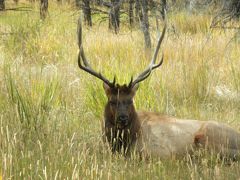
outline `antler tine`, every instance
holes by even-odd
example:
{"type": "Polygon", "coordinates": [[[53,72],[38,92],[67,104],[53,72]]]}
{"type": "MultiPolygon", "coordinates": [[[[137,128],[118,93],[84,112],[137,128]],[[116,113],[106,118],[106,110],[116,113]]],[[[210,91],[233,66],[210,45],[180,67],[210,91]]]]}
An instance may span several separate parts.
{"type": "Polygon", "coordinates": [[[164,38],[166,30],[167,24],[166,26],[166,22],[165,22],[163,30],[161,36],[159,37],[157,45],[152,59],[148,67],[139,75],[138,76],[134,81],[131,80],[130,84],[129,82],[129,87],[133,87],[138,83],[144,80],[150,75],[152,70],[162,65],[164,57],[162,55],[161,61],[157,64],[155,64],[159,50],[161,46],[161,44],[164,38]]]}
{"type": "Polygon", "coordinates": [[[129,84],[129,87],[133,87],[138,83],[146,79],[150,75],[152,70],[161,66],[163,62],[164,58],[164,56],[162,56],[161,61],[157,64],[156,64],[151,67],[150,66],[142,73],[133,81],[131,80],[129,84]]]}
{"type": "Polygon", "coordinates": [[[98,73],[92,69],[92,68],[88,62],[88,61],[85,55],[82,43],[82,29],[81,18],[79,18],[78,23],[78,43],[79,49],[78,60],[78,64],[79,68],[83,70],[100,79],[104,82],[110,87],[114,87],[115,85],[115,78],[116,80],[115,76],[113,82],[111,82],[104,77],[101,73],[98,73]],[[82,63],[83,61],[83,65],[82,63]]]}

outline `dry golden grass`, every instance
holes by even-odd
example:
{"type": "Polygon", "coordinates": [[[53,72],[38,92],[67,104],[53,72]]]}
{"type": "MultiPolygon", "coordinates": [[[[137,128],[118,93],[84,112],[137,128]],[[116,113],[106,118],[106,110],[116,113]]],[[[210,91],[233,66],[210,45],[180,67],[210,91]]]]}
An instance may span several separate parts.
{"type": "MultiPolygon", "coordinates": [[[[78,50],[76,38],[76,25],[78,14],[67,6],[59,6],[50,3],[50,17],[44,22],[40,21],[37,12],[7,12],[0,15],[1,32],[10,33],[1,36],[0,47],[0,114],[1,166],[3,177],[13,179],[149,179],[236,179],[240,177],[240,171],[239,162],[228,165],[220,161],[216,157],[206,156],[194,159],[161,161],[155,158],[147,162],[135,158],[131,159],[126,159],[120,156],[112,156],[102,143],[101,138],[101,123],[104,104],[106,100],[102,87],[102,82],[79,70],[77,66],[77,58],[78,50]]],[[[169,14],[169,26],[162,50],[165,58],[164,63],[160,69],[155,71],[148,80],[142,83],[136,98],[136,108],[151,111],[156,111],[181,118],[188,118],[206,120],[212,119],[228,123],[236,129],[240,130],[240,101],[239,97],[240,89],[240,45],[239,40],[233,38],[235,31],[209,30],[209,24],[212,18],[208,15],[189,14],[180,11],[176,16],[169,14]]],[[[131,76],[141,72],[148,63],[150,58],[144,51],[143,38],[139,30],[129,31],[125,26],[118,36],[107,30],[107,25],[96,25],[91,29],[84,27],[84,45],[87,56],[95,68],[111,79],[115,74],[119,83],[128,83],[131,76]]],[[[152,40],[155,44],[156,33],[153,26],[152,31],[152,40]]]]}

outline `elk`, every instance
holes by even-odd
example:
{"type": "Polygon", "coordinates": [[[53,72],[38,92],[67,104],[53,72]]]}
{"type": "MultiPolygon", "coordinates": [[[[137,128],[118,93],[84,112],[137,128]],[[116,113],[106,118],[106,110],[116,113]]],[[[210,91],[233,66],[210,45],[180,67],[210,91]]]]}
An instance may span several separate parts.
{"type": "Polygon", "coordinates": [[[130,84],[118,85],[114,76],[113,81],[110,81],[101,74],[93,70],[85,55],[82,42],[82,27],[81,22],[79,19],[78,32],[78,42],[79,48],[78,61],[78,65],[80,69],[90,74],[103,81],[103,86],[108,100],[105,107],[104,115],[103,130],[104,138],[108,143],[113,153],[117,152],[124,153],[124,155],[129,155],[133,150],[141,155],[147,156],[151,155],[156,156],[161,158],[182,157],[201,148],[207,149],[211,152],[217,153],[224,157],[228,157],[235,158],[239,156],[240,148],[240,133],[227,125],[216,121],[211,121],[191,120],[179,119],[171,117],[154,112],[139,112],[135,110],[133,99],[139,87],[139,83],[146,79],[151,73],[155,69],[161,66],[163,62],[163,55],[159,63],[156,63],[157,55],[166,32],[166,22],[159,39],[152,59],[148,67],[134,79],[131,78],[130,84]]]}

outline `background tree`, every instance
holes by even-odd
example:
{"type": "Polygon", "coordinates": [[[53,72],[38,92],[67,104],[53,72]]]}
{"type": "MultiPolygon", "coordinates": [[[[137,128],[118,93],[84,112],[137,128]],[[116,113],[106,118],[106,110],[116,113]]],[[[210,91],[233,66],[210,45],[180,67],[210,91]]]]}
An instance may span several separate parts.
{"type": "Polygon", "coordinates": [[[83,0],[83,6],[82,4],[83,9],[82,7],[84,16],[84,21],[88,26],[92,26],[92,20],[91,13],[90,0],[83,0]]]}
{"type": "MultiPolygon", "coordinates": [[[[215,2],[215,6],[222,7],[215,16],[212,21],[211,27],[214,28],[216,27],[221,28],[225,28],[227,27],[226,24],[231,21],[231,20],[236,19],[240,17],[240,0],[234,0],[226,1],[228,0],[223,0],[219,2],[215,2]]],[[[236,28],[235,26],[231,27],[231,25],[227,28],[236,28]]],[[[238,29],[240,28],[238,27],[237,27],[238,29]]]]}
{"type": "MultiPolygon", "coordinates": [[[[75,0],[76,7],[79,8],[81,7],[81,1],[79,0],[75,0]]],[[[59,1],[61,0],[56,0],[59,1]]]]}
{"type": "Polygon", "coordinates": [[[48,0],[41,0],[40,3],[40,15],[41,19],[45,19],[47,15],[48,11],[48,0]]]}
{"type": "Polygon", "coordinates": [[[135,21],[138,22],[139,20],[140,6],[140,2],[139,1],[141,0],[135,0],[135,18],[136,16],[135,21]]]}
{"type": "Polygon", "coordinates": [[[19,0],[14,0],[15,3],[18,4],[19,0]]]}
{"type": "Polygon", "coordinates": [[[123,0],[111,0],[109,15],[109,27],[110,29],[114,29],[115,33],[118,33],[120,26],[120,8],[122,1],[123,0]]]}
{"type": "Polygon", "coordinates": [[[0,0],[0,11],[6,10],[5,9],[5,0],[0,0]]]}
{"type": "Polygon", "coordinates": [[[139,15],[140,19],[141,27],[144,37],[145,43],[145,47],[146,49],[150,49],[151,47],[151,40],[149,31],[149,27],[148,10],[148,0],[139,0],[141,9],[140,10],[139,15]]]}
{"type": "Polygon", "coordinates": [[[230,3],[229,8],[229,12],[231,12],[234,17],[240,17],[240,0],[232,0],[230,3]]]}
{"type": "Polygon", "coordinates": [[[134,0],[129,0],[129,21],[130,27],[133,27],[134,23],[134,12],[133,14],[134,11],[133,10],[134,6],[133,8],[134,4],[134,0]]]}
{"type": "MultiPolygon", "coordinates": [[[[161,15],[164,20],[165,18],[165,12],[167,8],[167,1],[165,0],[161,0],[161,15]]],[[[175,2],[174,1],[174,3],[175,3],[175,2]]]]}

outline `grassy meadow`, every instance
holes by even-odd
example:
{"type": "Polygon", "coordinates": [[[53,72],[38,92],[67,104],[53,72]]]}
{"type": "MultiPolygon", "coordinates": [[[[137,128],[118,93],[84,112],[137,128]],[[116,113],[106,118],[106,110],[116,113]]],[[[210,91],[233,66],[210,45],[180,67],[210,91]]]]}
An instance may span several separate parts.
{"type": "MultiPolygon", "coordinates": [[[[49,9],[49,16],[44,22],[39,19],[38,4],[26,4],[31,7],[31,11],[25,12],[6,11],[0,13],[0,148],[1,155],[0,174],[4,179],[240,179],[240,162],[235,162],[228,164],[211,157],[204,157],[194,161],[190,160],[173,160],[163,161],[154,158],[148,161],[141,161],[137,158],[127,159],[118,155],[113,156],[104,145],[101,138],[101,124],[103,116],[103,110],[106,99],[101,81],[80,70],[77,65],[78,46],[76,33],[77,21],[80,13],[70,5],[60,5],[50,2],[49,9]]],[[[168,13],[168,30],[159,57],[164,53],[164,62],[161,68],[153,72],[149,79],[142,83],[135,98],[136,107],[140,110],[154,111],[180,118],[222,121],[240,131],[240,36],[233,30],[209,29],[212,17],[208,12],[202,13],[192,13],[181,11],[168,13]]],[[[147,66],[151,57],[149,53],[145,53],[142,33],[138,28],[130,30],[126,22],[122,25],[120,33],[116,35],[108,30],[107,22],[100,23],[99,16],[94,16],[94,28],[83,27],[83,42],[87,57],[94,67],[110,79],[116,74],[119,84],[128,83],[132,75],[135,76],[147,66]]],[[[151,25],[152,42],[154,47],[158,35],[153,18],[151,25]]]]}

